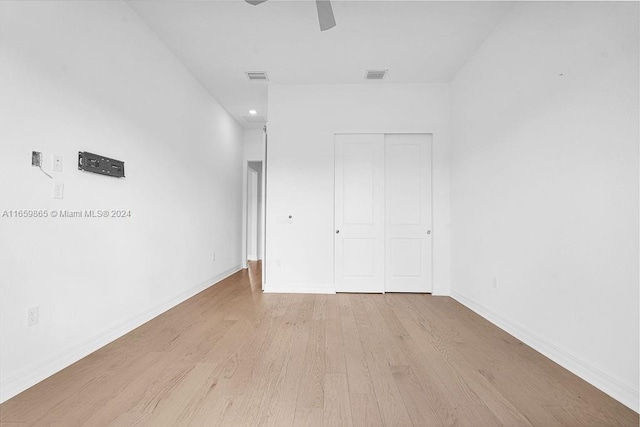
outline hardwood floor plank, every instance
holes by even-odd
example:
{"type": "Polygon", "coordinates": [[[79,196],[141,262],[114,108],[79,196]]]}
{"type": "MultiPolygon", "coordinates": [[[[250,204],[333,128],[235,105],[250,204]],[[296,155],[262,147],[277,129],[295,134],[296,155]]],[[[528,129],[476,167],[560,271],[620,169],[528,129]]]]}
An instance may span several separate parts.
{"type": "Polygon", "coordinates": [[[193,365],[165,364],[164,368],[159,375],[147,383],[142,393],[133,406],[126,411],[133,414],[144,414],[151,415],[162,401],[172,394],[175,389],[180,385],[182,381],[194,367],[193,365]]]}
{"type": "MultiPolygon", "coordinates": [[[[87,416],[83,423],[87,425],[106,425],[118,418],[123,411],[127,412],[133,408],[136,402],[140,401],[144,395],[145,386],[156,378],[158,378],[166,368],[166,362],[161,358],[165,355],[161,353],[150,353],[149,356],[156,356],[151,359],[147,358],[140,358],[141,363],[134,365],[134,370],[130,370],[127,374],[128,380],[124,385],[118,381],[112,381],[106,386],[111,388],[111,394],[105,394],[105,398],[95,407],[91,411],[87,416]]],[[[79,399],[86,399],[85,395],[80,395],[79,399]]],[[[95,389],[93,392],[97,394],[95,389]]]]}
{"type": "Polygon", "coordinates": [[[207,399],[203,400],[202,404],[194,414],[186,425],[192,426],[221,425],[220,419],[223,419],[228,412],[233,403],[233,396],[215,393],[216,394],[209,394],[207,399]]]}
{"type": "Polygon", "coordinates": [[[289,400],[283,399],[281,400],[276,400],[271,402],[270,406],[270,410],[262,425],[276,427],[294,426],[296,407],[296,400],[289,400]]]}
{"type": "Polygon", "coordinates": [[[352,426],[351,408],[348,384],[347,378],[345,374],[333,374],[329,373],[325,374],[324,383],[325,395],[323,413],[323,425],[328,426],[352,426]]]}
{"type": "Polygon", "coordinates": [[[367,306],[364,297],[368,295],[354,294],[348,294],[351,310],[356,321],[356,324],[369,325],[371,324],[369,314],[367,311],[367,306]]]}
{"type": "Polygon", "coordinates": [[[313,312],[310,307],[311,300],[307,297],[299,295],[287,295],[290,309],[286,311],[282,326],[291,329],[291,340],[289,346],[282,354],[283,364],[277,381],[275,390],[272,395],[266,397],[268,404],[260,422],[266,425],[277,426],[293,425],[301,381],[310,333],[308,326],[313,312]]]}
{"type": "Polygon", "coordinates": [[[153,410],[150,417],[144,421],[152,425],[157,425],[161,424],[170,425],[180,425],[185,423],[198,409],[201,403],[208,391],[215,383],[215,379],[211,376],[215,366],[208,364],[197,364],[183,378],[178,385],[161,400],[153,410]]]}
{"type": "MultiPolygon", "coordinates": [[[[373,295],[369,294],[362,297],[366,310],[370,317],[371,330],[376,330],[381,343],[381,347],[384,351],[386,360],[389,365],[406,365],[407,363],[404,353],[398,347],[393,344],[396,338],[408,335],[402,325],[396,326],[397,334],[392,331],[389,325],[381,312],[380,307],[388,308],[384,301],[385,295],[373,295]]],[[[393,324],[399,320],[391,313],[387,312],[389,319],[393,324]]]]}
{"type": "Polygon", "coordinates": [[[323,426],[323,408],[315,408],[296,406],[294,425],[297,427],[300,426],[323,426]]]}
{"type": "Polygon", "coordinates": [[[285,372],[287,365],[287,359],[281,356],[291,348],[295,327],[283,321],[276,325],[275,334],[257,361],[251,376],[251,383],[253,386],[248,394],[253,402],[257,402],[257,409],[259,423],[263,424],[271,417],[285,393],[285,372]]]}
{"type": "Polygon", "coordinates": [[[301,378],[301,374],[304,368],[306,349],[308,344],[310,333],[308,329],[304,328],[296,328],[293,332],[291,343],[285,357],[284,378],[282,384],[282,395],[281,399],[285,401],[296,403],[299,392],[301,378]]]}
{"type": "Polygon", "coordinates": [[[327,311],[327,306],[328,300],[330,296],[328,295],[317,295],[315,298],[314,310],[313,313],[312,320],[316,320],[321,321],[326,319],[327,311]]]}
{"type": "MultiPolygon", "coordinates": [[[[449,359],[450,353],[441,354],[433,343],[428,334],[420,325],[411,320],[404,320],[403,323],[408,331],[413,341],[421,352],[426,361],[423,365],[429,369],[429,375],[433,378],[438,378],[443,390],[449,401],[454,402],[458,405],[469,406],[482,405],[483,403],[474,390],[470,388],[465,378],[456,367],[455,362],[449,359]]],[[[420,358],[414,354],[414,360],[420,358]]]]}
{"type": "Polygon", "coordinates": [[[351,393],[373,395],[374,393],[365,354],[351,307],[349,296],[345,295],[340,295],[341,309],[341,319],[343,339],[345,347],[345,361],[348,377],[349,388],[351,393]]]}
{"type": "Polygon", "coordinates": [[[438,426],[443,424],[433,408],[431,406],[429,397],[422,388],[416,375],[413,371],[410,366],[391,366],[392,375],[397,385],[408,413],[414,426],[419,425],[438,426]]]}
{"type": "Polygon", "coordinates": [[[367,361],[367,365],[382,418],[386,425],[401,426],[411,425],[411,421],[401,396],[389,367],[385,343],[380,338],[379,331],[372,328],[368,328],[363,324],[359,324],[358,330],[367,361]]]}
{"type": "Polygon", "coordinates": [[[464,397],[461,398],[456,390],[449,385],[445,384],[437,368],[431,361],[435,358],[440,357],[433,353],[424,353],[418,344],[410,337],[398,337],[396,343],[406,355],[409,365],[412,369],[412,373],[424,392],[425,398],[424,404],[431,406],[442,423],[448,425],[452,425],[458,422],[456,413],[454,408],[461,404],[458,402],[469,403],[464,397]]]}
{"type": "Polygon", "coordinates": [[[144,425],[145,420],[150,415],[146,414],[134,413],[129,413],[125,412],[120,415],[114,420],[107,425],[111,427],[123,427],[140,426],[144,425]]]}
{"type": "Polygon", "coordinates": [[[229,406],[223,415],[219,425],[224,426],[242,426],[257,425],[257,423],[249,424],[256,415],[254,410],[255,406],[252,404],[251,399],[246,395],[241,395],[239,396],[233,396],[230,400],[229,406]]]}
{"type": "Polygon", "coordinates": [[[350,398],[352,421],[354,427],[365,427],[382,426],[384,425],[375,396],[368,394],[350,394],[350,398]]]}
{"type": "Polygon", "coordinates": [[[492,427],[501,425],[500,422],[486,406],[480,405],[476,405],[472,406],[459,406],[455,408],[459,422],[460,425],[471,425],[481,427],[492,427]]]}
{"type": "Polygon", "coordinates": [[[379,315],[379,323],[382,323],[388,330],[390,334],[397,336],[407,336],[409,335],[404,326],[401,322],[389,301],[393,299],[392,297],[385,295],[374,299],[379,315]]]}
{"type": "Polygon", "coordinates": [[[311,327],[305,355],[305,359],[301,373],[300,386],[297,402],[297,408],[318,408],[322,409],[324,406],[324,385],[325,363],[325,323],[321,321],[311,321],[311,327]]]}
{"type": "Polygon", "coordinates": [[[342,323],[341,319],[340,306],[337,297],[334,295],[328,298],[326,308],[326,344],[325,349],[326,373],[346,374],[345,346],[343,338],[342,323]]]}

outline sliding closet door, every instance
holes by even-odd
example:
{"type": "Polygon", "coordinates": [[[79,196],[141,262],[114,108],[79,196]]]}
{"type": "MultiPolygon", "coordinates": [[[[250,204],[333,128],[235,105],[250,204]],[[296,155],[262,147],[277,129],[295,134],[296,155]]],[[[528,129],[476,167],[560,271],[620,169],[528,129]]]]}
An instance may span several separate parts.
{"type": "Polygon", "coordinates": [[[384,134],[338,134],[335,138],[335,160],[336,164],[335,187],[335,284],[337,292],[384,292],[384,134]]]}
{"type": "Polygon", "coordinates": [[[431,226],[432,222],[431,193],[431,154],[432,136],[428,134],[386,134],[385,139],[385,185],[386,189],[385,204],[385,292],[432,292],[432,241],[431,226]]]}

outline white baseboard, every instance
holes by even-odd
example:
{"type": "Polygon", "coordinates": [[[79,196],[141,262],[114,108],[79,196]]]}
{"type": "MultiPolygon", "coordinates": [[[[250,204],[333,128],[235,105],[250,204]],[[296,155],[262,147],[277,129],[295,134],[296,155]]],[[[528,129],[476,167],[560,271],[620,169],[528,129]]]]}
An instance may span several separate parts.
{"type": "Polygon", "coordinates": [[[542,354],[591,384],[638,413],[640,396],[639,390],[629,384],[598,368],[589,364],[565,349],[535,334],[523,327],[509,320],[466,297],[453,291],[451,297],[489,321],[520,340],[542,354]]]}
{"type": "Polygon", "coordinates": [[[240,266],[236,266],[187,290],[157,306],[114,327],[105,330],[84,341],[72,345],[55,355],[43,358],[26,366],[15,373],[3,373],[0,382],[0,403],[5,401],[56,373],[129,332],[204,290],[214,285],[241,270],[240,266]]]}
{"type": "Polygon", "coordinates": [[[335,288],[333,284],[329,284],[324,286],[310,286],[303,284],[277,284],[265,283],[264,288],[264,293],[292,293],[315,294],[335,294],[335,288]]]}

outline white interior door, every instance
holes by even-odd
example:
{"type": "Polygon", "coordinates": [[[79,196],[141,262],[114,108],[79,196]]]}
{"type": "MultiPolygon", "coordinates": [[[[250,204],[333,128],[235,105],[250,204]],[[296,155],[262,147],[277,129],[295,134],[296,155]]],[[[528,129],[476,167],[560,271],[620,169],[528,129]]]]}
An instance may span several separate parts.
{"type": "Polygon", "coordinates": [[[431,226],[432,222],[431,193],[431,156],[432,134],[386,134],[385,139],[385,266],[385,292],[432,292],[432,241],[431,226]]]}
{"type": "Polygon", "coordinates": [[[384,292],[384,134],[337,134],[335,138],[335,165],[336,169],[335,194],[335,284],[337,292],[384,292]]]}

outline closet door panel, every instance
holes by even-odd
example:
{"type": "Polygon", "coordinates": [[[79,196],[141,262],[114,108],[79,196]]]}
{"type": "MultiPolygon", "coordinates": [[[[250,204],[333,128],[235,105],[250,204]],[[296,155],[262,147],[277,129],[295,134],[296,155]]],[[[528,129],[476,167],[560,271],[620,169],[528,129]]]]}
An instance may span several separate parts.
{"type": "Polygon", "coordinates": [[[335,241],[335,284],[337,292],[383,292],[384,286],[384,134],[336,134],[335,139],[335,241]]]}
{"type": "Polygon", "coordinates": [[[432,292],[432,275],[431,260],[432,256],[431,217],[431,134],[387,134],[385,138],[385,292],[432,292]]]}

